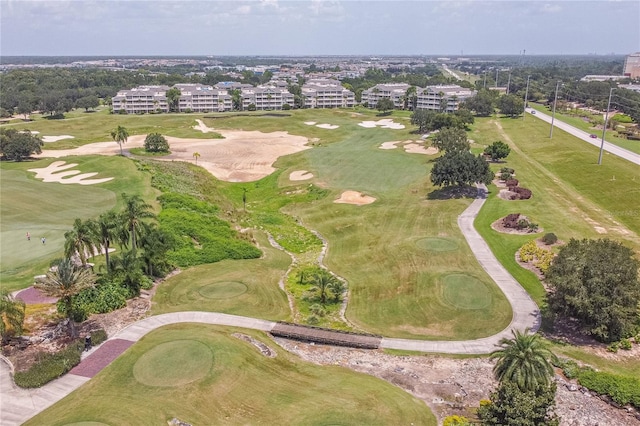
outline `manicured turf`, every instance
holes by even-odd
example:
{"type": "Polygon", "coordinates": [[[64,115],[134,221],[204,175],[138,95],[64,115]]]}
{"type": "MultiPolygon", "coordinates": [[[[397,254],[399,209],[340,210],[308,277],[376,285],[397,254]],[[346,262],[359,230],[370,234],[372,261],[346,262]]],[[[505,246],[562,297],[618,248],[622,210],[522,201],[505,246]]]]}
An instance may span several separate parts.
{"type": "Polygon", "coordinates": [[[147,335],[88,383],[61,401],[29,421],[27,425],[47,424],[54,425],[91,421],[109,424],[163,424],[175,417],[195,425],[223,424],[309,424],[374,425],[403,424],[436,425],[436,419],[425,404],[395,386],[376,378],[336,366],[319,366],[305,362],[281,349],[261,333],[249,333],[278,352],[275,358],[264,357],[252,344],[230,336],[234,329],[190,324],[181,324],[162,328],[147,335]],[[192,381],[177,387],[169,385],[182,380],[183,368],[192,381]],[[140,384],[140,376],[153,383],[140,384]],[[194,372],[206,373],[198,378],[194,372]],[[211,362],[205,363],[200,358],[206,358],[211,362]],[[179,347],[181,341],[187,348],[179,347]]]}
{"type": "Polygon", "coordinates": [[[284,253],[271,247],[263,233],[255,233],[260,245],[265,254],[261,259],[239,260],[226,260],[216,263],[192,267],[169,279],[160,285],[153,300],[152,312],[156,314],[191,310],[220,312],[277,320],[289,319],[289,311],[286,295],[278,288],[278,283],[292,260],[284,253]]]}
{"type": "Polygon", "coordinates": [[[420,248],[424,249],[428,251],[440,252],[451,251],[458,249],[458,243],[454,240],[444,238],[432,237],[428,237],[416,241],[416,246],[420,248]]]}
{"type": "Polygon", "coordinates": [[[35,174],[27,169],[46,167],[54,160],[46,159],[17,163],[4,162],[0,164],[0,197],[2,201],[0,209],[2,220],[0,227],[0,256],[1,260],[0,277],[3,287],[12,290],[29,286],[33,283],[33,276],[45,273],[51,260],[61,256],[64,243],[64,233],[70,229],[75,218],[87,219],[96,217],[112,208],[121,206],[121,193],[139,194],[150,201],[155,199],[156,191],[150,188],[150,176],[138,172],[134,163],[130,160],[119,157],[87,156],[83,157],[71,157],[65,160],[79,164],[74,168],[83,172],[99,172],[96,178],[107,177],[116,177],[111,181],[96,185],[85,186],[74,184],[47,183],[34,179],[35,174]],[[31,233],[31,241],[27,241],[26,232],[31,233]],[[46,237],[46,245],[40,242],[41,237],[46,237]]]}
{"type": "Polygon", "coordinates": [[[458,309],[484,309],[491,305],[491,295],[484,283],[474,277],[464,274],[451,274],[443,277],[441,281],[442,293],[445,302],[458,309]]]}

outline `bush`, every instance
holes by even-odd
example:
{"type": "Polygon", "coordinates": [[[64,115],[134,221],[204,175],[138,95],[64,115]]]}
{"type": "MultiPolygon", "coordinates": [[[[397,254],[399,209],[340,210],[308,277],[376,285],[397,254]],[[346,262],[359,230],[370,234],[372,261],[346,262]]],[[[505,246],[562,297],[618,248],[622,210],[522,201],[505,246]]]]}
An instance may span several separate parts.
{"type": "Polygon", "coordinates": [[[79,340],[76,340],[64,349],[56,353],[40,353],[38,361],[29,370],[21,372],[14,373],[14,380],[17,385],[23,388],[37,388],[63,375],[69,371],[75,366],[80,363],[81,357],[81,353],[84,348],[84,343],[79,340]]]}
{"type": "Polygon", "coordinates": [[[91,340],[93,345],[95,346],[100,344],[107,340],[108,337],[106,332],[104,329],[101,329],[91,332],[91,340]]]}
{"type": "Polygon", "coordinates": [[[631,342],[629,339],[625,338],[620,341],[620,348],[624,350],[631,350],[632,346],[631,342]]]}
{"type": "Polygon", "coordinates": [[[556,235],[553,233],[547,233],[542,237],[542,241],[547,245],[552,245],[556,243],[558,239],[556,235]]]}
{"type": "Polygon", "coordinates": [[[252,103],[250,104],[249,104],[247,109],[249,110],[247,111],[256,111],[256,105],[252,103]]]}
{"type": "Polygon", "coordinates": [[[515,179],[510,179],[505,182],[506,186],[511,190],[512,187],[517,187],[519,183],[519,181],[518,180],[514,178],[515,179]]]}
{"type": "Polygon", "coordinates": [[[83,290],[72,298],[72,317],[75,322],[84,322],[91,314],[100,313],[107,313],[124,307],[129,296],[129,291],[118,283],[113,281],[108,281],[99,284],[95,287],[83,290]]]}
{"type": "Polygon", "coordinates": [[[515,174],[515,170],[511,168],[506,167],[502,167],[500,170],[501,173],[508,173],[512,175],[515,174]]]}
{"type": "Polygon", "coordinates": [[[532,193],[529,189],[520,187],[509,187],[509,190],[515,193],[509,198],[512,200],[526,199],[530,199],[532,195],[532,193]]]}
{"type": "Polygon", "coordinates": [[[534,266],[540,269],[543,274],[546,274],[554,258],[554,254],[549,250],[543,249],[537,246],[537,244],[532,240],[521,247],[518,252],[522,262],[532,262],[534,266]]]}
{"type": "Polygon", "coordinates": [[[288,104],[283,104],[282,109],[285,110],[290,110],[291,108],[292,107],[288,104]]]}
{"type": "Polygon", "coordinates": [[[608,352],[617,353],[619,349],[620,345],[620,343],[618,342],[614,342],[607,346],[607,350],[608,352]]]}
{"type": "Polygon", "coordinates": [[[165,137],[158,133],[149,133],[145,139],[144,143],[144,147],[147,152],[169,152],[169,145],[165,137]]]}
{"type": "Polygon", "coordinates": [[[502,223],[504,227],[514,229],[519,229],[518,226],[520,215],[520,213],[514,213],[508,215],[503,219],[502,223]]]}
{"type": "Polygon", "coordinates": [[[604,394],[610,396],[613,401],[620,405],[633,404],[636,408],[640,408],[640,379],[635,377],[630,377],[620,376],[604,372],[599,372],[588,369],[582,369],[578,375],[578,380],[581,385],[599,394],[604,394]]]}
{"type": "Polygon", "coordinates": [[[512,174],[507,172],[502,172],[500,176],[500,180],[505,181],[511,180],[512,178],[512,174]]]}
{"type": "Polygon", "coordinates": [[[443,421],[443,426],[470,426],[471,424],[468,419],[462,416],[454,415],[450,415],[452,416],[447,416],[443,421]]]}

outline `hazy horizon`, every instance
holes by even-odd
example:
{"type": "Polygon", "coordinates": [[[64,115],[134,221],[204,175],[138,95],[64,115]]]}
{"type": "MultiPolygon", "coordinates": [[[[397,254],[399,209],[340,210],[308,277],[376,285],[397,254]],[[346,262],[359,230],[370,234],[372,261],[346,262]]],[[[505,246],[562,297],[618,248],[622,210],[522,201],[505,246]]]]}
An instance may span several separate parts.
{"type": "Polygon", "coordinates": [[[640,1],[408,1],[308,0],[201,1],[147,0],[122,1],[58,0],[48,1],[0,0],[0,55],[5,56],[358,56],[366,55],[391,56],[449,55],[453,56],[530,55],[621,55],[640,51],[640,1]]]}

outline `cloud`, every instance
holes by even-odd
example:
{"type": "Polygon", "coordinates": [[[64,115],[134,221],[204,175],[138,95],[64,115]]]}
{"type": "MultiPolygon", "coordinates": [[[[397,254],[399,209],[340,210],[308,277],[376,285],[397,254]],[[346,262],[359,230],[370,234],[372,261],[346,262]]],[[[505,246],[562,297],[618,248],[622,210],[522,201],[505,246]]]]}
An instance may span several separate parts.
{"type": "Polygon", "coordinates": [[[542,6],[542,11],[546,13],[557,13],[562,11],[563,9],[561,5],[557,3],[552,4],[546,3],[542,6]]]}

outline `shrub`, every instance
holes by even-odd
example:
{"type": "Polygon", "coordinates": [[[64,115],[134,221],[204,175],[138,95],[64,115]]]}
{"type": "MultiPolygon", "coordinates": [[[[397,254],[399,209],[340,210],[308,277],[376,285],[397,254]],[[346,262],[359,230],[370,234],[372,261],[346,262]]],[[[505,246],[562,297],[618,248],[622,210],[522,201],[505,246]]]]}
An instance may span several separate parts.
{"type": "Polygon", "coordinates": [[[521,247],[518,252],[522,262],[533,262],[533,265],[540,269],[543,274],[546,274],[554,258],[554,254],[549,250],[543,249],[537,246],[537,244],[532,240],[521,247]]]}
{"type": "Polygon", "coordinates": [[[632,346],[631,342],[629,339],[625,338],[620,341],[620,348],[624,350],[631,350],[632,346]]]}
{"type": "Polygon", "coordinates": [[[607,346],[607,350],[608,352],[617,353],[619,349],[620,345],[620,343],[618,342],[613,342],[607,346]]]}
{"type": "Polygon", "coordinates": [[[611,397],[613,401],[620,405],[631,404],[640,409],[640,379],[635,377],[630,377],[620,376],[604,372],[599,372],[588,369],[582,369],[578,375],[578,380],[581,385],[599,394],[605,394],[611,397]]]}
{"type": "Polygon", "coordinates": [[[169,145],[165,137],[158,133],[149,133],[145,139],[144,143],[144,147],[147,152],[169,152],[169,145]]]}
{"type": "Polygon", "coordinates": [[[514,213],[508,215],[504,218],[502,222],[504,227],[509,228],[516,229],[520,229],[518,228],[520,213],[514,213]]]}
{"type": "Polygon", "coordinates": [[[529,189],[520,187],[509,187],[509,190],[515,193],[511,196],[511,200],[526,199],[530,199],[532,195],[532,193],[529,189]]]}
{"type": "Polygon", "coordinates": [[[256,105],[252,103],[250,104],[249,104],[247,109],[249,110],[247,111],[256,111],[256,105]]]}
{"type": "Polygon", "coordinates": [[[454,415],[450,415],[452,416],[447,416],[443,421],[443,426],[470,426],[471,424],[468,419],[462,416],[454,415]]]}
{"type": "Polygon", "coordinates": [[[94,346],[102,343],[107,340],[108,337],[106,332],[104,329],[101,329],[91,332],[91,337],[92,343],[94,346]]]}
{"type": "Polygon", "coordinates": [[[528,228],[530,224],[526,219],[518,219],[516,226],[516,229],[521,230],[528,228]]]}
{"type": "Polygon", "coordinates": [[[553,233],[547,233],[542,237],[542,241],[547,245],[552,245],[556,243],[558,239],[556,235],[553,233]]]}
{"type": "Polygon", "coordinates": [[[283,104],[282,109],[285,110],[290,110],[291,108],[292,107],[288,104],[283,104]]]}
{"type": "Polygon", "coordinates": [[[512,175],[515,173],[515,170],[511,168],[506,167],[502,167],[500,170],[501,173],[508,173],[512,175]]]}
{"type": "Polygon", "coordinates": [[[80,340],[76,340],[64,349],[56,353],[40,353],[38,361],[29,370],[21,372],[14,373],[14,380],[17,385],[23,388],[37,388],[63,375],[69,371],[75,366],[80,363],[81,355],[84,345],[80,340]]]}
{"type": "Polygon", "coordinates": [[[500,176],[500,180],[505,181],[511,180],[512,178],[512,174],[507,172],[502,172],[500,176]]]}
{"type": "Polygon", "coordinates": [[[519,183],[519,182],[517,179],[513,178],[514,179],[510,179],[505,182],[506,186],[510,189],[513,187],[517,187],[519,183]]]}

